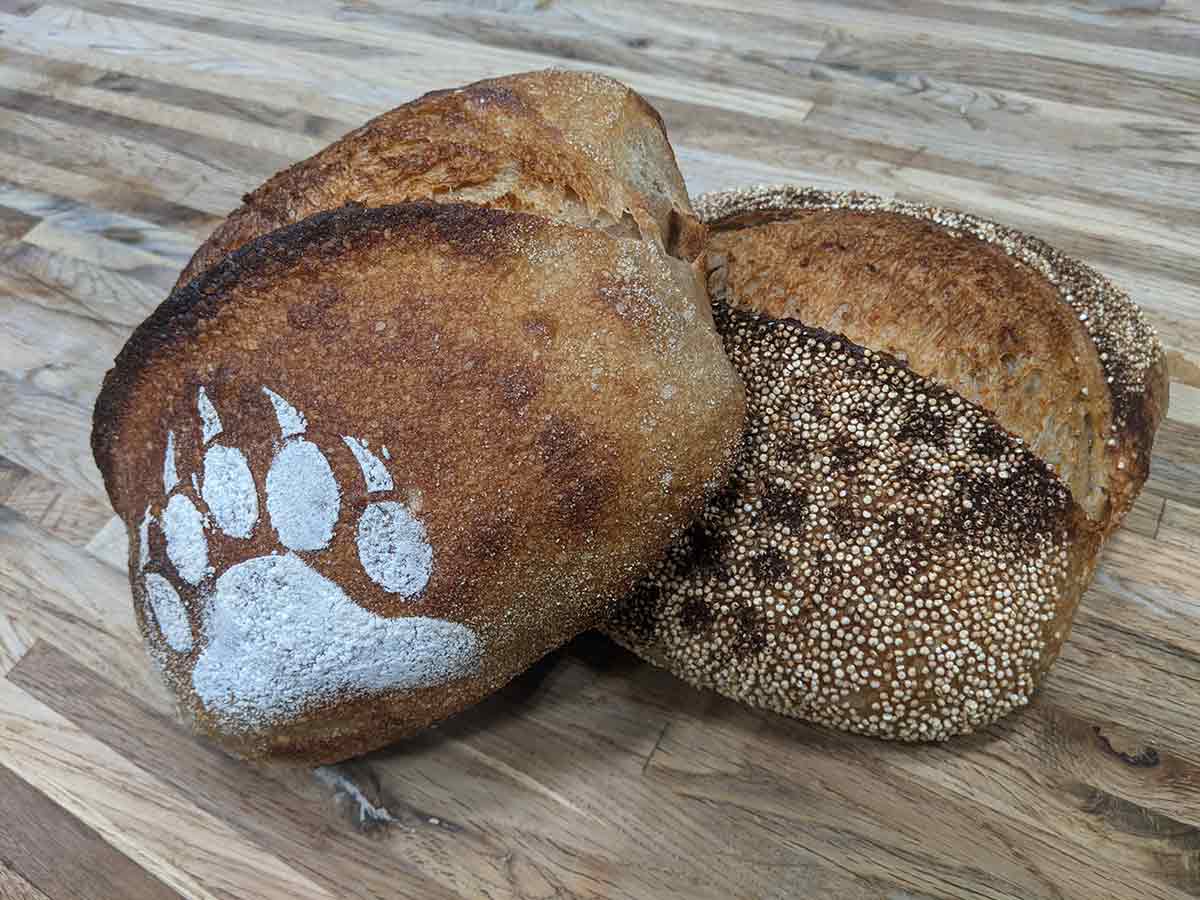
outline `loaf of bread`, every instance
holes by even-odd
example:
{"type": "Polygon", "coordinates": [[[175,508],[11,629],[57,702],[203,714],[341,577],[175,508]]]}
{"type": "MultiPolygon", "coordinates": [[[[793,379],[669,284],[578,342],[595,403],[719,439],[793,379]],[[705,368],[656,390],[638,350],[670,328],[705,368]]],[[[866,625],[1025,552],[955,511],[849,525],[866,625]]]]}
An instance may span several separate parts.
{"type": "Polygon", "coordinates": [[[860,195],[780,188],[710,195],[697,204],[712,233],[708,247],[709,283],[720,333],[747,391],[747,428],[734,477],[669,554],[618,608],[607,627],[616,640],[689,681],[745,702],[846,730],[903,740],[936,740],[976,730],[1026,703],[1060,651],[1105,534],[1115,528],[1145,479],[1155,429],[1166,411],[1167,389],[1161,348],[1135,305],[1100,275],[1028,236],[965,214],[860,195]]]}
{"type": "MultiPolygon", "coordinates": [[[[608,108],[589,94],[597,134],[626,122],[631,142],[656,157],[634,168],[654,181],[652,195],[600,166],[561,174],[562,208],[604,186],[592,222],[581,212],[537,215],[446,199],[374,206],[361,187],[382,175],[389,150],[370,126],[253,194],[278,206],[249,201],[192,261],[195,272],[133,334],[106,377],[96,405],[92,447],[114,508],[128,526],[134,608],[152,655],[195,727],[241,756],[324,763],[371,750],[465,708],[601,617],[698,513],[707,495],[727,478],[743,420],[743,393],[713,328],[700,262],[681,259],[668,231],[696,227],[685,193],[666,201],[679,177],[657,122],[645,104],[603,82],[608,108]],[[308,216],[325,199],[341,208],[308,216]]],[[[423,152],[443,161],[469,150],[463,119],[486,137],[490,115],[519,158],[480,158],[513,188],[502,205],[538,205],[522,191],[552,193],[533,148],[585,164],[572,142],[541,129],[538,96],[552,110],[567,102],[563,85],[596,83],[537,74],[540,96],[520,80],[429,98],[447,128],[442,150],[435,117],[419,117],[423,152]]],[[[439,166],[415,172],[397,164],[385,201],[439,166]]]]}
{"type": "Polygon", "coordinates": [[[351,203],[375,206],[419,200],[465,202],[542,215],[554,220],[601,229],[614,235],[658,241],[671,255],[692,261],[702,251],[704,231],[692,209],[660,116],[640,95],[615,80],[589,72],[550,69],[481,81],[457,89],[433,92],[374,119],[313,156],[280,173],[251,193],[194,255],[176,283],[181,286],[251,239],[312,215],[351,203]]]}

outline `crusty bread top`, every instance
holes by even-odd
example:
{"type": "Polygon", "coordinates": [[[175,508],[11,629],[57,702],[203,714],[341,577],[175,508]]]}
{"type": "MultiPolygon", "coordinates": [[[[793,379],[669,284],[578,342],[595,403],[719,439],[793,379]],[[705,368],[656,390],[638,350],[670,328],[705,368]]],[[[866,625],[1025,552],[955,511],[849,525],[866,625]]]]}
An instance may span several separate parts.
{"type": "MultiPolygon", "coordinates": [[[[666,255],[658,243],[622,238],[533,216],[463,204],[415,203],[369,209],[353,207],[318,215],[255,240],[170,296],[134,333],[105,379],[95,410],[92,448],[112,502],[131,532],[131,571],[168,571],[169,555],[152,529],[138,546],[138,524],[148,516],[160,517],[165,491],[201,506],[189,475],[207,465],[205,406],[220,412],[220,440],[244,453],[251,472],[267,472],[280,449],[280,428],[263,388],[283,397],[304,421],[306,437],[326,455],[342,499],[328,547],[305,561],[320,575],[336,582],[363,608],[384,617],[425,616],[471,627],[484,654],[479,684],[492,688],[570,634],[590,625],[694,515],[713,482],[724,477],[742,420],[742,390],[719,346],[697,267],[666,255]],[[387,447],[397,496],[418,513],[435,557],[432,572],[419,595],[398,597],[366,577],[355,550],[355,525],[368,502],[369,483],[345,436],[371,448],[387,447]],[[181,474],[164,489],[164,458],[181,474]]],[[[246,559],[281,560],[278,538],[264,518],[244,540],[211,539],[208,579],[246,559]]],[[[450,695],[429,691],[405,720],[411,727],[446,715],[450,695]]],[[[318,703],[298,712],[294,723],[329,721],[330,709],[318,703]]],[[[188,663],[175,661],[175,683],[185,697],[188,663]]],[[[200,611],[187,611],[197,634],[200,611]]]]}
{"type": "Polygon", "coordinates": [[[690,681],[744,702],[842,729],[902,740],[939,740],[975,730],[1026,703],[1059,651],[1091,573],[1100,536],[1054,471],[984,411],[889,356],[798,321],[732,309],[716,301],[713,310],[728,353],[747,388],[747,426],[734,476],[687,533],[618,608],[605,629],[619,642],[690,681]]]}
{"type": "Polygon", "coordinates": [[[1065,479],[1088,515],[1112,531],[1131,504],[1146,477],[1154,432],[1166,409],[1165,359],[1152,329],[1128,296],[1090,268],[1017,231],[962,213],[859,194],[836,194],[810,189],[779,187],[709,194],[696,204],[713,232],[709,245],[710,287],[716,294],[727,289],[738,305],[841,332],[857,343],[898,355],[912,367],[994,413],[1003,426],[1020,436],[1065,479]]]}
{"type": "Polygon", "coordinates": [[[639,94],[611,79],[587,71],[546,70],[481,81],[457,89],[432,92],[372,120],[313,156],[274,176],[250,194],[194,255],[176,283],[182,286],[248,240],[314,214],[350,203],[377,206],[416,200],[466,202],[539,214],[557,220],[655,240],[680,259],[693,259],[701,253],[704,231],[695,216],[659,115],[639,94]]]}

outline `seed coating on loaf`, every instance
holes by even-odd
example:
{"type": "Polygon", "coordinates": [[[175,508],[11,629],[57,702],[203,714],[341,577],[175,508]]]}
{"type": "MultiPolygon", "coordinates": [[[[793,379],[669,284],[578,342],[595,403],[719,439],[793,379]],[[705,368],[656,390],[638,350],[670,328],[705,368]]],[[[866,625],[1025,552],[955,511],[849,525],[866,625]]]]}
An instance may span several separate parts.
{"type": "Polygon", "coordinates": [[[747,703],[851,731],[903,740],[938,740],[976,729],[1025,704],[1060,647],[1091,566],[1096,544],[1068,490],[1050,469],[982,410],[908,370],[900,361],[792,320],[777,320],[716,305],[714,312],[728,354],[747,387],[747,430],[734,476],[686,535],[618,609],[607,629],[619,642],[690,681],[747,703]]]}

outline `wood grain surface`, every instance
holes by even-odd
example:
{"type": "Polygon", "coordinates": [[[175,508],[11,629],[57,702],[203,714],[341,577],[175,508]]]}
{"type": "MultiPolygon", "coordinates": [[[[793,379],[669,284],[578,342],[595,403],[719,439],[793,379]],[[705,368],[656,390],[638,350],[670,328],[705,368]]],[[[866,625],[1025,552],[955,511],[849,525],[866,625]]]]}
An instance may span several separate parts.
{"type": "Polygon", "coordinates": [[[1200,896],[1200,67],[1200,5],[1182,0],[922,0],[898,5],[876,0],[445,0],[406,4],[393,0],[0,0],[0,897],[7,898],[622,898],[1176,898],[1200,896]],[[113,519],[88,449],[90,412],[100,378],[133,326],[155,307],[196,245],[249,188],[375,114],[430,89],[552,64],[595,68],[631,83],[663,111],[692,192],[756,182],[795,182],[866,190],[961,207],[1036,233],[1110,274],[1144,305],[1169,351],[1173,394],[1144,495],[1106,551],[1062,658],[1032,707],[982,734],[938,746],[898,746],[830,733],[694,691],[595,635],[585,635],[486,702],[435,730],[359,761],[314,771],[241,765],[187,735],[140,647],[127,592],[124,532],[113,519]]]}

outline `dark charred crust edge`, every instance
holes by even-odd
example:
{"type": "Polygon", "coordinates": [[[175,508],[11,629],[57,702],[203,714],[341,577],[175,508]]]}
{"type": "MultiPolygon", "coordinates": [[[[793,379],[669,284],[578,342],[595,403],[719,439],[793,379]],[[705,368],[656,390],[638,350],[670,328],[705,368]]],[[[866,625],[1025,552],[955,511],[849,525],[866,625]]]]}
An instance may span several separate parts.
{"type": "Polygon", "coordinates": [[[106,374],[93,411],[91,450],[108,487],[113,453],[129,394],[140,375],[162,353],[196,335],[202,321],[214,317],[238,289],[261,285],[302,265],[334,259],[387,237],[398,242],[419,233],[431,233],[438,242],[463,255],[483,259],[503,253],[503,236],[522,230],[535,231],[547,223],[535,216],[464,203],[441,204],[423,201],[369,208],[354,204],[320,213],[252,240],[185,285],[177,288],[135,329],[106,374]]]}
{"type": "Polygon", "coordinates": [[[1044,262],[1056,278],[1051,278],[1001,243],[996,243],[1014,262],[1027,266],[1051,282],[1062,302],[1076,314],[1077,324],[1099,352],[1113,412],[1113,432],[1099,437],[1115,442],[1123,469],[1113,465],[1111,491],[1107,510],[1102,516],[1107,534],[1116,528],[1148,476],[1155,433],[1165,417],[1169,400],[1169,382],[1164,351],[1153,329],[1144,322],[1140,308],[1119,287],[1090,266],[1067,255],[1037,237],[981,217],[951,209],[892,200],[863,192],[837,192],[791,185],[757,186],[741,191],[713,191],[698,198],[693,206],[712,234],[792,219],[799,213],[820,210],[840,210],[863,213],[888,212],[924,221],[953,232],[963,231],[974,240],[985,240],[977,231],[1005,238],[1044,262]],[[1115,335],[1085,327],[1069,292],[1072,283],[1093,291],[1103,302],[1124,309],[1141,327],[1140,342],[1151,359],[1137,378],[1132,376],[1131,368],[1117,346],[1115,335]]]}

